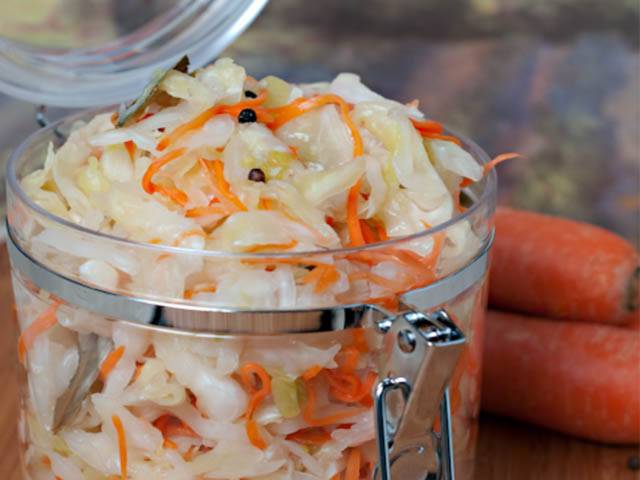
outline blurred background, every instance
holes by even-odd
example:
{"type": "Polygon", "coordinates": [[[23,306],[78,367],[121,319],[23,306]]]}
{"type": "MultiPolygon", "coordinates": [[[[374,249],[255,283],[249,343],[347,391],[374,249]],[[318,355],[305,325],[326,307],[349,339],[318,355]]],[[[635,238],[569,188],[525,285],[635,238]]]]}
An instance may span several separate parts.
{"type": "MultiPolygon", "coordinates": [[[[344,70],[359,73],[368,85],[384,95],[407,101],[417,98],[426,113],[475,139],[490,155],[517,150],[526,158],[500,167],[501,202],[590,221],[613,230],[638,243],[638,216],[640,212],[640,80],[639,31],[640,9],[638,0],[383,0],[341,1],[272,0],[251,27],[225,51],[257,78],[271,72],[294,81],[315,81],[327,79],[344,70]]],[[[56,47],[98,44],[139,27],[175,3],[170,0],[2,0],[0,8],[0,35],[56,47]],[[59,10],[60,1],[70,5],[59,10]]],[[[3,161],[16,144],[35,128],[33,105],[0,95],[0,145],[3,161]]],[[[55,118],[64,113],[56,109],[48,114],[55,118]]]]}

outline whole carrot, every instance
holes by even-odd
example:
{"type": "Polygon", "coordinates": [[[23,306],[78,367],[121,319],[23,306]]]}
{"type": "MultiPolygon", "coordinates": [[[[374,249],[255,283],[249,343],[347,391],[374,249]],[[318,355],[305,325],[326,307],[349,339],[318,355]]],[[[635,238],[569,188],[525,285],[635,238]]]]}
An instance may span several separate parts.
{"type": "Polygon", "coordinates": [[[639,316],[638,308],[640,268],[638,254],[631,244],[617,235],[592,225],[535,213],[499,207],[496,216],[496,238],[494,243],[490,282],[490,305],[502,309],[561,319],[616,324],[627,324],[639,316]]]}
{"type": "Polygon", "coordinates": [[[551,321],[544,319],[494,311],[488,311],[484,350],[482,404],[483,410],[529,422],[568,434],[602,442],[620,444],[640,442],[640,332],[608,325],[551,321]]]}

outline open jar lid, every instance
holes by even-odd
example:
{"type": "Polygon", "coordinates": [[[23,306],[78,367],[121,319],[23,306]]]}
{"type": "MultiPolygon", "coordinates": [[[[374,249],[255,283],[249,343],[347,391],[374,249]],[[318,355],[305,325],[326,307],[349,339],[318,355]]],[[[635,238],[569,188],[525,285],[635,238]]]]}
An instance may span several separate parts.
{"type": "Polygon", "coordinates": [[[199,67],[210,61],[244,31],[260,12],[269,0],[3,0],[0,10],[0,92],[34,103],[64,107],[82,107],[113,104],[134,98],[157,70],[170,67],[186,54],[190,57],[192,67],[199,67]]]}

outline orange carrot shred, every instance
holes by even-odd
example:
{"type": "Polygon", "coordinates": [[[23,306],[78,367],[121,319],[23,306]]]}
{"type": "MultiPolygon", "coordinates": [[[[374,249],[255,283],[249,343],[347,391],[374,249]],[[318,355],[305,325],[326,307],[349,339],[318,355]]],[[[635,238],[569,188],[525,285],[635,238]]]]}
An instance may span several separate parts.
{"type": "Polygon", "coordinates": [[[365,245],[365,242],[358,216],[358,201],[361,184],[360,178],[349,190],[347,202],[347,223],[350,240],[349,246],[353,247],[365,245]]]}
{"type": "Polygon", "coordinates": [[[124,142],[124,145],[129,154],[131,160],[134,160],[136,149],[136,144],[131,140],[127,140],[129,141],[124,142]]]}
{"type": "Polygon", "coordinates": [[[250,442],[257,448],[262,450],[266,449],[267,445],[260,433],[257,425],[252,417],[255,411],[263,400],[271,391],[271,380],[265,369],[261,366],[255,363],[247,363],[240,368],[239,373],[244,386],[251,396],[245,413],[246,421],[245,429],[250,442]],[[259,381],[257,385],[255,381],[256,376],[259,381]]]}
{"type": "MultiPolygon", "coordinates": [[[[168,196],[169,192],[166,187],[162,187],[153,183],[153,176],[165,165],[183,155],[188,150],[185,148],[178,148],[161,157],[154,159],[149,166],[149,167],[142,178],[142,187],[144,191],[151,195],[157,191],[162,191],[160,192],[168,196]]],[[[184,198],[178,195],[176,198],[180,199],[181,202],[184,198]]],[[[185,193],[178,190],[180,192],[186,197],[185,193]]],[[[174,196],[177,192],[173,192],[174,196]]]]}
{"type": "Polygon", "coordinates": [[[435,121],[431,120],[418,120],[411,117],[411,121],[414,126],[422,135],[429,134],[441,134],[445,131],[443,125],[435,121]]]}
{"type": "Polygon", "coordinates": [[[263,438],[259,430],[256,422],[252,419],[248,419],[246,422],[246,432],[249,439],[252,445],[264,451],[267,447],[267,443],[263,438]]]}
{"type": "Polygon", "coordinates": [[[454,136],[437,133],[427,133],[423,134],[424,137],[430,139],[436,139],[440,140],[447,141],[457,144],[458,146],[462,146],[462,144],[461,140],[454,136]]]}
{"type": "Polygon", "coordinates": [[[124,428],[121,419],[116,415],[112,415],[112,422],[117,434],[119,453],[121,476],[122,480],[127,480],[127,447],[126,436],[124,428]]]}
{"type": "Polygon", "coordinates": [[[299,243],[294,239],[289,242],[280,244],[276,243],[257,244],[245,248],[243,251],[249,253],[255,253],[272,251],[276,251],[289,250],[293,248],[299,243]]]}
{"type": "Polygon", "coordinates": [[[201,159],[200,161],[203,166],[209,173],[219,193],[235,206],[239,211],[247,211],[246,207],[236,195],[231,191],[231,187],[224,177],[224,164],[221,160],[208,161],[201,159]]]}
{"type": "Polygon", "coordinates": [[[163,448],[168,449],[177,450],[178,447],[176,443],[169,439],[164,439],[163,444],[163,448]]]}
{"type": "Polygon", "coordinates": [[[323,367],[319,365],[314,365],[310,367],[301,375],[302,380],[308,381],[316,377],[323,369],[323,367]]]}
{"type": "Polygon", "coordinates": [[[378,240],[375,235],[373,230],[369,224],[366,220],[360,219],[360,228],[363,235],[364,240],[367,244],[376,243],[378,240]]]}
{"type": "Polygon", "coordinates": [[[385,227],[380,223],[376,223],[375,226],[376,232],[379,238],[379,241],[385,241],[389,239],[385,227]]]}
{"type": "Polygon", "coordinates": [[[18,342],[18,353],[20,361],[24,364],[26,358],[26,354],[33,346],[38,336],[54,326],[57,322],[56,312],[61,302],[56,299],[52,304],[21,333],[18,342]]]}
{"type": "MultiPolygon", "coordinates": [[[[483,166],[483,175],[485,175],[489,172],[499,164],[505,161],[521,157],[521,155],[517,153],[505,153],[497,156],[485,164],[483,166]]],[[[464,188],[475,182],[467,178],[463,178],[460,184],[460,188],[464,188]]]]}
{"type": "Polygon", "coordinates": [[[322,428],[314,427],[309,428],[305,428],[289,434],[286,436],[286,440],[294,441],[300,444],[308,446],[320,446],[331,440],[331,434],[322,428]]]}
{"type": "Polygon", "coordinates": [[[190,209],[185,212],[185,217],[190,218],[194,218],[206,216],[211,215],[228,215],[229,213],[227,210],[220,206],[216,205],[210,205],[208,206],[203,206],[195,207],[190,209]]]}
{"type": "Polygon", "coordinates": [[[120,346],[109,353],[100,366],[99,371],[100,378],[104,383],[111,372],[116,366],[122,357],[125,351],[125,346],[120,346]]]}
{"type": "Polygon", "coordinates": [[[165,438],[176,436],[196,438],[200,438],[200,436],[188,425],[179,418],[169,414],[164,414],[159,417],[153,422],[153,426],[159,430],[165,438]]]}
{"type": "MultiPolygon", "coordinates": [[[[262,104],[266,99],[266,91],[260,94],[257,98],[245,100],[234,105],[217,105],[210,108],[201,113],[191,120],[179,126],[161,138],[156,147],[157,151],[162,151],[171,145],[176,143],[178,140],[191,131],[200,129],[212,118],[218,114],[222,114],[226,113],[235,116],[242,110],[246,108],[252,108],[262,104]]],[[[260,121],[271,121],[271,116],[263,109],[258,110],[254,108],[260,121]]]]}
{"type": "Polygon", "coordinates": [[[354,448],[349,451],[345,473],[344,480],[360,480],[360,473],[361,455],[359,449],[354,448]]]}
{"type": "Polygon", "coordinates": [[[183,295],[185,299],[192,299],[195,294],[207,292],[211,293],[215,293],[217,289],[217,286],[213,284],[207,285],[200,285],[195,287],[191,289],[186,289],[183,295]]]}

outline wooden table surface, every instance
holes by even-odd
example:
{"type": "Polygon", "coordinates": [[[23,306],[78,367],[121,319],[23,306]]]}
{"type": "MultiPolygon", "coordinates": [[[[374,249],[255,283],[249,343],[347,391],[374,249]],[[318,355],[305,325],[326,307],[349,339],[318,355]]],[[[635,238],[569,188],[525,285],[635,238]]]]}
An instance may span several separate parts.
{"type": "MultiPolygon", "coordinates": [[[[482,480],[628,480],[640,480],[640,470],[631,470],[628,463],[640,453],[636,447],[607,447],[577,440],[507,420],[490,417],[481,417],[475,478],[482,480]]],[[[0,335],[0,377],[2,392],[0,396],[0,480],[20,480],[18,461],[18,445],[15,427],[18,403],[16,375],[16,358],[15,341],[12,330],[12,296],[8,260],[5,248],[0,246],[0,319],[5,322],[4,335],[0,335]]]]}

